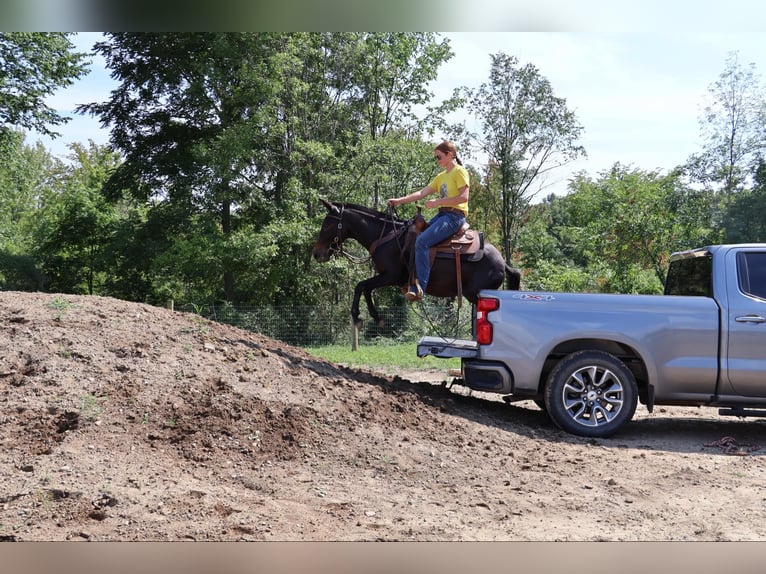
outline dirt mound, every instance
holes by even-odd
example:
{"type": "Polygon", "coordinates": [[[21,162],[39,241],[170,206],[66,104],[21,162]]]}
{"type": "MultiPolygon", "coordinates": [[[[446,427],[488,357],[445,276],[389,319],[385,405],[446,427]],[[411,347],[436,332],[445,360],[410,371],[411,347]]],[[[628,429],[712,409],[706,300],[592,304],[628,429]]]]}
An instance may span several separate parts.
{"type": "Polygon", "coordinates": [[[765,538],[763,470],[760,445],[766,446],[766,429],[760,421],[721,419],[711,410],[673,409],[638,416],[625,433],[608,440],[585,440],[559,432],[533,403],[508,406],[493,396],[481,396],[445,386],[446,372],[395,375],[343,368],[274,340],[188,314],[100,297],[0,292],[0,442],[0,540],[219,540],[752,540],[765,538]]]}

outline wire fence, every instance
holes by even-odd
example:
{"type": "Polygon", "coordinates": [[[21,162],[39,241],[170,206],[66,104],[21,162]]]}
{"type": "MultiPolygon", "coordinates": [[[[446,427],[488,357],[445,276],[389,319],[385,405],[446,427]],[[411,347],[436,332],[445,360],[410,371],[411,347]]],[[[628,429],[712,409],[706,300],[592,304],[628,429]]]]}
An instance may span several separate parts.
{"type": "MultiPolygon", "coordinates": [[[[176,310],[198,314],[209,319],[261,334],[297,347],[316,347],[351,344],[356,340],[349,309],[341,306],[226,306],[183,306],[176,310]]],[[[427,298],[416,305],[405,304],[401,306],[379,307],[379,314],[382,319],[382,325],[375,324],[367,315],[363,316],[363,325],[358,334],[358,345],[376,345],[389,343],[413,342],[426,335],[462,338],[471,337],[472,306],[464,302],[461,308],[452,300],[435,300],[427,298]]]]}

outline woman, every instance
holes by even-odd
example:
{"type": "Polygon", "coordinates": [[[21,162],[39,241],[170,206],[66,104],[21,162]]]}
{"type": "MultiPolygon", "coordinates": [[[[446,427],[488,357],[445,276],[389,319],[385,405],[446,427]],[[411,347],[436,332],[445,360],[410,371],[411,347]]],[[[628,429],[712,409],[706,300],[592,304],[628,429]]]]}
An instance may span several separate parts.
{"type": "Polygon", "coordinates": [[[420,301],[427,289],[430,273],[429,248],[450,237],[462,227],[465,222],[468,211],[469,187],[469,174],[458,157],[455,145],[448,141],[444,141],[434,148],[434,156],[439,166],[443,169],[426,187],[402,197],[389,199],[388,204],[393,207],[405,203],[416,201],[438,192],[440,198],[427,200],[425,204],[425,208],[439,208],[438,213],[429,221],[429,225],[418,237],[415,243],[416,280],[405,295],[409,301],[420,301]]]}

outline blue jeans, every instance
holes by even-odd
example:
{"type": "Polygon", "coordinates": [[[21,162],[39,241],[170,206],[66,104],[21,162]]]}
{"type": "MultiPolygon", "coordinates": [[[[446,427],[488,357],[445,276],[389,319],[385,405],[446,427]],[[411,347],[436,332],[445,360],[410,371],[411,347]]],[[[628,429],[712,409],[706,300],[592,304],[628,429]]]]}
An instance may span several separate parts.
{"type": "Polygon", "coordinates": [[[429,226],[422,232],[418,236],[415,243],[415,254],[416,274],[419,284],[425,294],[430,275],[430,267],[429,248],[443,241],[451,236],[461,228],[465,221],[465,216],[461,214],[449,211],[451,212],[438,212],[429,222],[429,226]]]}

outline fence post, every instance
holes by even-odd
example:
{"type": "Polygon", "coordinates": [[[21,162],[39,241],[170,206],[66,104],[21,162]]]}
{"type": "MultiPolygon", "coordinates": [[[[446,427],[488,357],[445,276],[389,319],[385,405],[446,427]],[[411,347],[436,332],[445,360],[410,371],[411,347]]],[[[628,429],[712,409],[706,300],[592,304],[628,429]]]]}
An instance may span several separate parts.
{"type": "Polygon", "coordinates": [[[352,351],[358,351],[359,343],[359,329],[355,321],[352,318],[352,351]]]}

